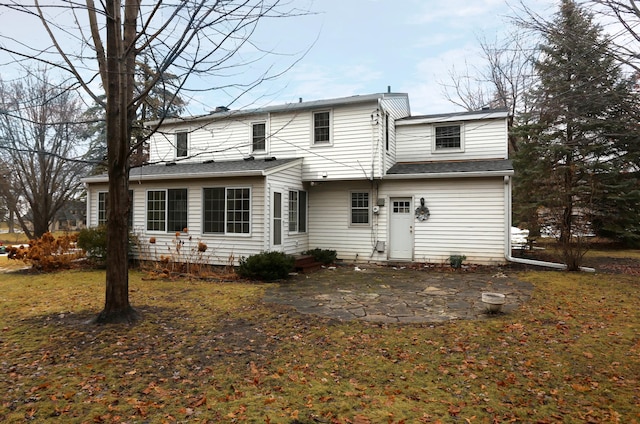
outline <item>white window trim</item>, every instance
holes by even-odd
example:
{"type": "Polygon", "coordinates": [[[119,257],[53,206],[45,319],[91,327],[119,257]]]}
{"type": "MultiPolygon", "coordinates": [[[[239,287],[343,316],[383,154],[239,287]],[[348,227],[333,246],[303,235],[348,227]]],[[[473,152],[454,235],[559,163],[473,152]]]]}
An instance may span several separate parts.
{"type": "Polygon", "coordinates": [[[108,196],[108,191],[106,190],[99,190],[101,191],[97,191],[96,204],[96,226],[105,225],[106,225],[107,219],[107,212],[108,214],[107,205],[107,201],[106,196],[108,196]],[[101,224],[100,219],[100,197],[101,193],[105,195],[105,211],[104,209],[105,216],[105,220],[104,224],[101,224]]]}
{"type": "Polygon", "coordinates": [[[173,134],[173,140],[171,144],[173,151],[173,156],[175,160],[180,160],[189,157],[190,148],[191,142],[191,130],[187,128],[183,128],[179,129],[176,129],[173,134]],[[178,156],[177,153],[178,148],[177,143],[177,134],[186,132],[187,142],[186,156],[178,156]]]}
{"type": "Polygon", "coordinates": [[[262,155],[268,155],[269,149],[270,148],[269,143],[269,125],[267,120],[257,120],[250,123],[249,134],[249,149],[251,154],[262,155]],[[257,124],[265,124],[265,146],[264,150],[253,150],[253,126],[257,124]]]}
{"type": "Polygon", "coordinates": [[[201,212],[201,233],[208,237],[231,237],[248,238],[252,236],[254,215],[253,206],[253,190],[252,186],[217,186],[208,186],[202,187],[201,194],[201,199],[200,199],[202,207],[201,212]],[[249,233],[237,233],[227,232],[227,189],[249,189],[249,233]],[[217,233],[211,232],[204,232],[204,189],[208,189],[211,188],[220,188],[224,189],[225,197],[224,201],[225,206],[224,215],[224,232],[217,233]]]}
{"type": "Polygon", "coordinates": [[[431,150],[433,154],[461,153],[465,151],[465,126],[463,122],[448,122],[443,124],[432,125],[431,134],[431,150]],[[446,127],[449,126],[460,126],[460,148],[436,148],[436,127],[446,127]]]}
{"type": "Polygon", "coordinates": [[[308,222],[309,216],[309,206],[308,208],[309,200],[309,196],[308,191],[303,189],[293,188],[289,188],[287,191],[287,231],[289,235],[308,234],[309,230],[308,231],[309,226],[308,222]],[[293,231],[288,228],[290,223],[289,218],[290,194],[292,192],[296,192],[298,195],[297,202],[296,202],[298,210],[297,211],[297,216],[296,229],[297,230],[293,231]],[[300,192],[306,193],[305,206],[306,228],[303,232],[299,231],[300,225],[300,192]]]}
{"type": "Polygon", "coordinates": [[[168,218],[169,212],[168,204],[169,200],[168,191],[171,190],[187,190],[187,227],[188,229],[189,222],[188,218],[189,218],[188,210],[189,206],[189,191],[188,187],[177,187],[175,188],[160,188],[156,189],[150,188],[145,190],[145,196],[144,200],[145,208],[144,221],[144,225],[145,233],[154,234],[173,234],[175,231],[168,231],[167,229],[169,217],[168,218]],[[148,193],[152,191],[165,191],[165,211],[164,226],[164,230],[148,230],[148,193]]]}
{"type": "Polygon", "coordinates": [[[355,228],[364,228],[371,227],[372,223],[372,195],[370,191],[366,190],[352,190],[349,192],[348,203],[348,226],[355,228]],[[352,197],[354,193],[368,193],[368,205],[367,209],[368,213],[368,223],[352,223],[352,197]]]}
{"type": "Polygon", "coordinates": [[[311,147],[328,147],[333,146],[334,142],[334,134],[333,127],[334,129],[333,120],[333,109],[319,109],[311,111],[310,118],[310,143],[311,147]],[[329,142],[315,143],[315,114],[320,113],[326,113],[327,111],[329,114],[329,142]]]}
{"type": "Polygon", "coordinates": [[[152,234],[166,234],[167,222],[167,212],[166,208],[167,202],[167,194],[166,196],[167,189],[150,189],[145,190],[145,205],[144,224],[145,232],[152,234]],[[149,192],[154,191],[165,191],[165,200],[164,198],[165,207],[164,230],[149,230],[148,227],[149,198],[149,192]]]}

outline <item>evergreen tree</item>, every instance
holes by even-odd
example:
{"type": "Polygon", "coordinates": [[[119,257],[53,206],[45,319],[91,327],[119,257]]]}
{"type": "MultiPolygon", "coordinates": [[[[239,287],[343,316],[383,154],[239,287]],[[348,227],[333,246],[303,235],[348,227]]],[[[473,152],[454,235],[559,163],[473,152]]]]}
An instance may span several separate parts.
{"type": "Polygon", "coordinates": [[[571,0],[562,0],[559,11],[553,21],[538,27],[544,39],[540,58],[534,66],[540,82],[532,94],[535,100],[535,123],[519,129],[521,148],[514,162],[519,178],[517,198],[522,201],[521,207],[546,211],[545,224],[552,228],[559,241],[565,262],[570,270],[578,269],[586,249],[583,235],[591,231],[594,218],[617,213],[616,209],[622,204],[633,203],[634,193],[620,177],[625,167],[621,145],[629,135],[629,113],[624,112],[632,105],[633,93],[609,50],[609,42],[590,14],[571,0]],[[606,209],[601,203],[608,198],[606,209]],[[613,200],[613,195],[626,201],[613,200]]]}

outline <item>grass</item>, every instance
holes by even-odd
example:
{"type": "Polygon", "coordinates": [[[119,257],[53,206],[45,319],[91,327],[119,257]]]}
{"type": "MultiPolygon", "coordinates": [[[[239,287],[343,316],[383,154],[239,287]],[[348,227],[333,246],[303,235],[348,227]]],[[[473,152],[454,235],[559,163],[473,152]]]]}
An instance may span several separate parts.
{"type": "Polygon", "coordinates": [[[68,271],[55,274],[2,274],[0,280],[0,422],[51,421],[86,423],[201,422],[334,423],[466,422],[477,423],[512,422],[640,422],[640,277],[634,275],[545,272],[526,272],[519,277],[536,285],[532,300],[517,311],[485,320],[416,325],[377,325],[358,322],[339,322],[311,316],[302,316],[289,309],[261,303],[266,284],[146,280],[142,273],[130,273],[130,302],[144,314],[144,320],[133,326],[95,326],[85,323],[102,308],[105,273],[96,271],[68,271]]]}

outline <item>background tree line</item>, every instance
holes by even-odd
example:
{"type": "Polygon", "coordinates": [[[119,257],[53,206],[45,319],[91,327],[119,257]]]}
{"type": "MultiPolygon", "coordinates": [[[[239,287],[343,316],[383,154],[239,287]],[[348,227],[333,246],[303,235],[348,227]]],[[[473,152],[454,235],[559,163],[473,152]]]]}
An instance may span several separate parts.
{"type": "Polygon", "coordinates": [[[543,231],[557,237],[565,262],[571,270],[578,269],[588,246],[588,236],[595,235],[610,238],[630,246],[640,246],[640,102],[638,57],[640,36],[635,32],[640,15],[635,1],[594,1],[581,5],[573,0],[561,0],[552,18],[544,18],[534,13],[521,1],[512,20],[513,34],[501,43],[481,40],[486,68],[467,70],[463,74],[451,73],[451,83],[444,85],[445,95],[453,102],[470,110],[486,106],[507,108],[511,112],[509,146],[516,173],[514,180],[514,224],[527,227],[534,236],[543,231]]]}

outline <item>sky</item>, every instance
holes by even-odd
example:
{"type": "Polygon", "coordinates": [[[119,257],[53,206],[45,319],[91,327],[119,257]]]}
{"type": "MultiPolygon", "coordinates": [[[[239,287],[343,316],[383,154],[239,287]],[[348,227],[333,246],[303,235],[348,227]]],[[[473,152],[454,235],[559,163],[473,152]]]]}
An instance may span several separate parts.
{"type": "MultiPolygon", "coordinates": [[[[231,89],[197,93],[189,101],[186,114],[195,115],[209,112],[219,106],[241,109],[295,102],[301,98],[306,101],[385,92],[389,86],[392,92],[409,93],[412,115],[453,112],[461,109],[444,98],[442,85],[451,82],[450,72],[464,73],[464,69],[483,66],[479,39],[502,40],[510,25],[508,19],[518,11],[520,0],[282,0],[309,13],[298,16],[261,22],[251,40],[265,50],[276,52],[239,73],[238,78],[262,72],[269,65],[275,74],[294,65],[277,78],[267,81],[240,97],[231,89]]],[[[10,36],[29,46],[46,40],[46,34],[38,31],[39,23],[5,9],[0,10],[1,34],[10,36]]],[[[531,9],[545,17],[555,12],[559,0],[522,0],[531,9]]],[[[11,78],[11,61],[0,56],[0,76],[6,80],[11,78]]],[[[71,16],[67,10],[53,8],[51,12],[57,21],[67,19],[71,16]]],[[[203,85],[210,86],[216,82],[202,81],[203,85]]]]}
{"type": "MultiPolygon", "coordinates": [[[[508,26],[508,16],[513,16],[518,9],[518,1],[512,1],[510,6],[505,0],[317,0],[310,2],[300,1],[315,13],[306,16],[291,18],[257,35],[278,41],[278,48],[295,52],[309,48],[305,56],[290,70],[281,77],[268,83],[240,99],[233,107],[242,107],[254,103],[258,105],[297,102],[299,98],[311,100],[385,92],[390,85],[392,92],[408,92],[413,115],[452,112],[461,109],[444,98],[442,83],[450,82],[450,71],[462,72],[466,67],[483,66],[479,39],[496,40],[504,36],[508,26]]],[[[558,3],[550,0],[527,0],[527,7],[546,17],[554,13],[558,3]]],[[[202,98],[205,105],[212,100],[202,98]]]]}

